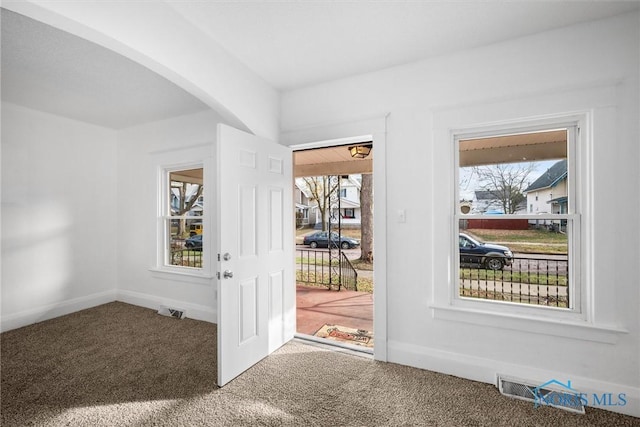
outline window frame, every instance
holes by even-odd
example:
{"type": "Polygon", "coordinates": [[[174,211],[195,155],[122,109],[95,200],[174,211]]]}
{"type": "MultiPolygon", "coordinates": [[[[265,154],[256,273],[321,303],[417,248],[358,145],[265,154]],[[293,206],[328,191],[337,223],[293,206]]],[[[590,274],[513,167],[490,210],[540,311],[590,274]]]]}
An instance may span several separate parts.
{"type": "Polygon", "coordinates": [[[449,294],[449,305],[458,308],[493,313],[499,313],[548,318],[567,318],[586,321],[587,315],[586,303],[587,297],[585,290],[587,285],[582,276],[585,253],[581,238],[584,231],[581,221],[582,199],[579,195],[585,187],[581,182],[587,168],[583,151],[585,143],[581,138],[581,130],[585,127],[586,116],[552,118],[533,123],[523,121],[485,127],[481,126],[450,131],[453,166],[453,209],[451,235],[452,246],[449,294]],[[567,221],[568,247],[568,271],[570,282],[568,308],[562,308],[514,302],[460,296],[460,260],[458,239],[460,219],[488,219],[486,215],[476,214],[462,214],[459,208],[460,192],[459,184],[460,174],[460,141],[464,140],[522,133],[530,133],[547,131],[556,129],[567,129],[567,195],[569,200],[566,214],[502,214],[499,219],[550,219],[567,221]]]}
{"type": "MultiPolygon", "coordinates": [[[[552,90],[502,99],[488,100],[434,109],[431,116],[432,130],[430,138],[434,144],[427,144],[432,172],[430,182],[433,199],[446,204],[439,207],[435,202],[430,212],[433,218],[432,225],[425,228],[424,239],[431,242],[429,250],[434,269],[425,281],[429,289],[426,305],[434,319],[445,322],[452,322],[505,330],[613,344],[629,332],[617,308],[616,295],[609,290],[611,284],[602,272],[615,272],[615,267],[597,267],[593,261],[599,256],[607,254],[597,242],[607,241],[595,215],[604,208],[596,199],[603,196],[603,190],[594,178],[599,169],[598,157],[606,153],[607,162],[611,160],[607,140],[615,137],[619,120],[619,82],[609,82],[602,85],[570,88],[562,91],[552,90]],[[566,312],[486,304],[461,307],[453,297],[451,234],[453,229],[453,211],[449,210],[453,205],[454,185],[452,169],[454,151],[452,134],[478,129],[498,130],[523,124],[534,126],[562,125],[570,122],[578,122],[580,130],[577,142],[576,161],[578,165],[576,190],[580,197],[578,211],[581,216],[580,227],[580,263],[581,313],[566,312]]],[[[625,285],[614,281],[616,287],[625,285]]]]}
{"type": "Polygon", "coordinates": [[[212,273],[212,257],[210,257],[212,232],[211,226],[204,226],[207,231],[203,231],[202,262],[202,267],[179,266],[170,264],[170,228],[166,227],[167,222],[183,218],[192,219],[196,218],[206,225],[211,225],[211,218],[209,198],[208,171],[204,161],[194,161],[181,163],[159,165],[157,171],[157,202],[156,220],[157,224],[156,231],[156,257],[155,266],[152,271],[204,278],[210,278],[212,273]],[[190,217],[185,215],[177,216],[171,216],[170,174],[174,172],[194,169],[203,169],[203,190],[201,195],[202,199],[203,215],[196,217],[190,217]]]}

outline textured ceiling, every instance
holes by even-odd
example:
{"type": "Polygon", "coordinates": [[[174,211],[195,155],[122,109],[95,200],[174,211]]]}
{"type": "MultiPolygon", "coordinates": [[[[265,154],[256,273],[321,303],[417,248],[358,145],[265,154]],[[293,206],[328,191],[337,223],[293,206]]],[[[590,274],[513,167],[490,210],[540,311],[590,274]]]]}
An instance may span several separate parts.
{"type": "Polygon", "coordinates": [[[209,107],[179,87],[146,68],[108,49],[18,14],[2,9],[1,24],[2,100],[35,109],[106,127],[117,129],[205,110],[209,107]]]}

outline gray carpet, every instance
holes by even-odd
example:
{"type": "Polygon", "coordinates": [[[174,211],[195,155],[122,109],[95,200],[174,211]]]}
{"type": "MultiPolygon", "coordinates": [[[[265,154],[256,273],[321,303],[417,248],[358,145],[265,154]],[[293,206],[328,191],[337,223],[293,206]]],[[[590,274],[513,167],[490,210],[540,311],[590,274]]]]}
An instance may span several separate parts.
{"type": "Polygon", "coordinates": [[[152,310],[116,302],[1,334],[1,426],[189,426],[212,425],[378,426],[399,425],[434,426],[640,426],[640,419],[590,408],[584,417],[551,408],[534,409],[531,403],[505,398],[493,386],[399,365],[382,363],[293,341],[221,389],[215,386],[216,360],[216,325],[187,319],[179,320],[158,315],[152,310]]]}

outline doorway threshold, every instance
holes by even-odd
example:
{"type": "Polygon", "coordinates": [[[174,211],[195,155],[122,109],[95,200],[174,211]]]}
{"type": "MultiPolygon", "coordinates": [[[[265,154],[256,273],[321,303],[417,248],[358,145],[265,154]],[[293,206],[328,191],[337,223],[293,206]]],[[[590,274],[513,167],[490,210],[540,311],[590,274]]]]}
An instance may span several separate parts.
{"type": "Polygon", "coordinates": [[[335,341],[306,334],[296,333],[294,339],[307,344],[318,346],[327,350],[340,352],[366,358],[373,359],[373,349],[357,345],[348,344],[335,341]]]}

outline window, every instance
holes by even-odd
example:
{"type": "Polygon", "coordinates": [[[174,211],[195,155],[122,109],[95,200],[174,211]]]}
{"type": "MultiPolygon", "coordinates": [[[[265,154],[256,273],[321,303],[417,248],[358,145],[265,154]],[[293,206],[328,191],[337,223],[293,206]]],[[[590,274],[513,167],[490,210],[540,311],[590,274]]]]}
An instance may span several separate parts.
{"type": "Polygon", "coordinates": [[[580,309],[576,251],[578,247],[579,221],[576,196],[575,141],[577,124],[531,130],[515,128],[488,134],[471,132],[455,135],[458,183],[455,200],[474,200],[468,215],[455,208],[456,271],[457,299],[472,301],[489,301],[531,306],[542,306],[574,311],[580,309]]]}
{"type": "Polygon", "coordinates": [[[162,242],[161,254],[163,267],[175,268],[203,269],[203,235],[208,232],[205,227],[205,213],[203,175],[203,167],[194,167],[186,169],[166,169],[162,175],[163,182],[161,187],[163,194],[161,214],[162,234],[160,241],[162,242]]]}
{"type": "Polygon", "coordinates": [[[339,192],[339,197],[346,198],[347,196],[347,189],[345,188],[341,188],[339,192]]]}
{"type": "Polygon", "coordinates": [[[355,212],[353,208],[346,208],[345,210],[344,208],[344,213],[343,218],[351,219],[355,218],[355,212]]]}

